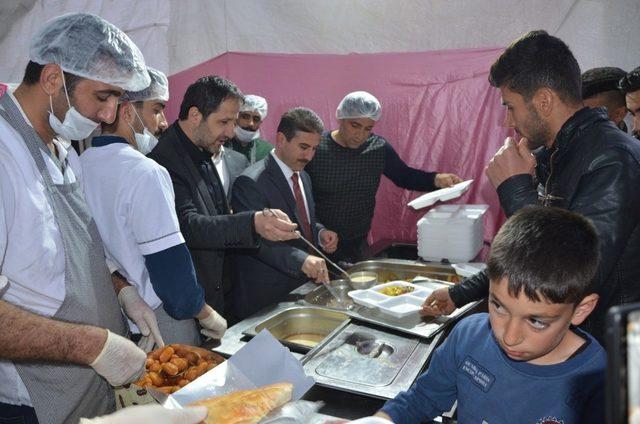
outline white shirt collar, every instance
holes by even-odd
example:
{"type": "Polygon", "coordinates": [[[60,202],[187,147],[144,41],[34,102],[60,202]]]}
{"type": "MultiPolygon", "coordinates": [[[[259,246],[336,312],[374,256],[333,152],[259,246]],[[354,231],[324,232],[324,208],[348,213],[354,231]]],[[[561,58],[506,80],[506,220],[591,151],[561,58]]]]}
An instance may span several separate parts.
{"type": "Polygon", "coordinates": [[[14,95],[12,89],[11,91],[10,89],[6,91],[4,95],[8,95],[12,100],[17,107],[21,114],[23,118],[29,125],[33,127],[32,124],[27,116],[24,111],[22,107],[14,95]]]}
{"type": "Polygon", "coordinates": [[[220,146],[220,149],[218,153],[214,155],[212,155],[212,160],[214,164],[214,165],[218,165],[221,162],[224,155],[224,146],[220,146]]]}
{"type": "MultiPolygon", "coordinates": [[[[29,125],[29,126],[33,127],[33,126],[20,104],[12,92],[18,87],[14,87],[13,89],[9,88],[4,95],[8,95],[12,99],[14,103],[17,107],[21,114],[23,118],[29,125]]],[[[71,146],[71,142],[62,138],[58,135],[56,135],[53,140],[58,148],[61,146],[67,151],[71,146]]]]}
{"type": "Polygon", "coordinates": [[[270,153],[277,163],[282,171],[287,181],[290,182],[292,177],[294,173],[294,171],[277,156],[274,149],[269,152],[270,153]]]}

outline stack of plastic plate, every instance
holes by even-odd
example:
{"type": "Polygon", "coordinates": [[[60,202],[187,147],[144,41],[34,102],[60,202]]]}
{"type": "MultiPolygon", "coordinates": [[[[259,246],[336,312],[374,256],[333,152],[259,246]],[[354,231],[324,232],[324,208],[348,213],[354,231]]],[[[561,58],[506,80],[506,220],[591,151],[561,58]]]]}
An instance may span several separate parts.
{"type": "Polygon", "coordinates": [[[417,237],[418,255],[428,261],[440,261],[445,259],[451,262],[468,262],[476,256],[483,246],[483,215],[488,209],[488,205],[440,205],[430,210],[417,224],[417,237]]]}

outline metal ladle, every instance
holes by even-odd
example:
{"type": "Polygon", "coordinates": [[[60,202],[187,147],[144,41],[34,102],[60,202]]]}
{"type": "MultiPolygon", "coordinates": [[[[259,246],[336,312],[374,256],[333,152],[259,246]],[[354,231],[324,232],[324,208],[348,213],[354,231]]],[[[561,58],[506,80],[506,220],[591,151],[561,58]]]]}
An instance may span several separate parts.
{"type": "MultiPolygon", "coordinates": [[[[348,281],[351,281],[349,274],[343,269],[330,260],[327,256],[323,254],[320,250],[315,247],[315,245],[305,238],[299,231],[295,231],[299,238],[303,241],[312,249],[322,257],[327,263],[331,265],[341,273],[345,276],[348,281]]],[[[341,296],[337,294],[331,284],[323,281],[323,284],[330,293],[340,304],[344,304],[344,300],[341,296]]]]}
{"type": "Polygon", "coordinates": [[[329,264],[339,271],[347,280],[351,281],[350,275],[343,269],[333,262],[324,254],[312,243],[304,237],[302,235],[297,229],[295,232],[302,241],[303,241],[318,254],[329,264]]]}

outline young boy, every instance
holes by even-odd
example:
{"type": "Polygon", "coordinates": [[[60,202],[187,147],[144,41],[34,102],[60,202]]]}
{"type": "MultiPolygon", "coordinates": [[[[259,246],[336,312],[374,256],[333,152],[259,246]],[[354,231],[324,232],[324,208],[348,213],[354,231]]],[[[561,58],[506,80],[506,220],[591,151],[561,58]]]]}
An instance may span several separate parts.
{"type": "Polygon", "coordinates": [[[495,237],[489,258],[487,270],[490,280],[489,313],[476,314],[462,320],[435,353],[428,369],[408,391],[387,402],[376,415],[400,423],[421,423],[448,411],[457,399],[457,415],[459,423],[528,423],[535,424],[604,423],[604,386],[606,359],[604,350],[592,336],[576,328],[594,309],[599,297],[590,290],[598,262],[598,239],[593,225],[580,215],[558,208],[531,207],[523,209],[508,220],[495,237]]]}

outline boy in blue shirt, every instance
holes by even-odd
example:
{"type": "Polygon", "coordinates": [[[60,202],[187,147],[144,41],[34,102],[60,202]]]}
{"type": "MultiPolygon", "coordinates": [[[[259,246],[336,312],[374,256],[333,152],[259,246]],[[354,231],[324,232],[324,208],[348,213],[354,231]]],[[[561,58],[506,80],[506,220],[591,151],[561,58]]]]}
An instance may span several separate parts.
{"type": "Polygon", "coordinates": [[[487,272],[490,278],[489,313],[476,314],[462,320],[435,353],[428,369],[408,391],[387,402],[376,415],[400,424],[425,422],[449,410],[457,399],[458,423],[537,423],[541,424],[604,423],[604,386],[606,359],[604,350],[593,337],[577,328],[596,306],[598,295],[593,293],[591,283],[595,276],[599,258],[597,234],[592,224],[584,217],[559,208],[530,207],[519,211],[506,222],[495,237],[487,265],[487,272]]]}

